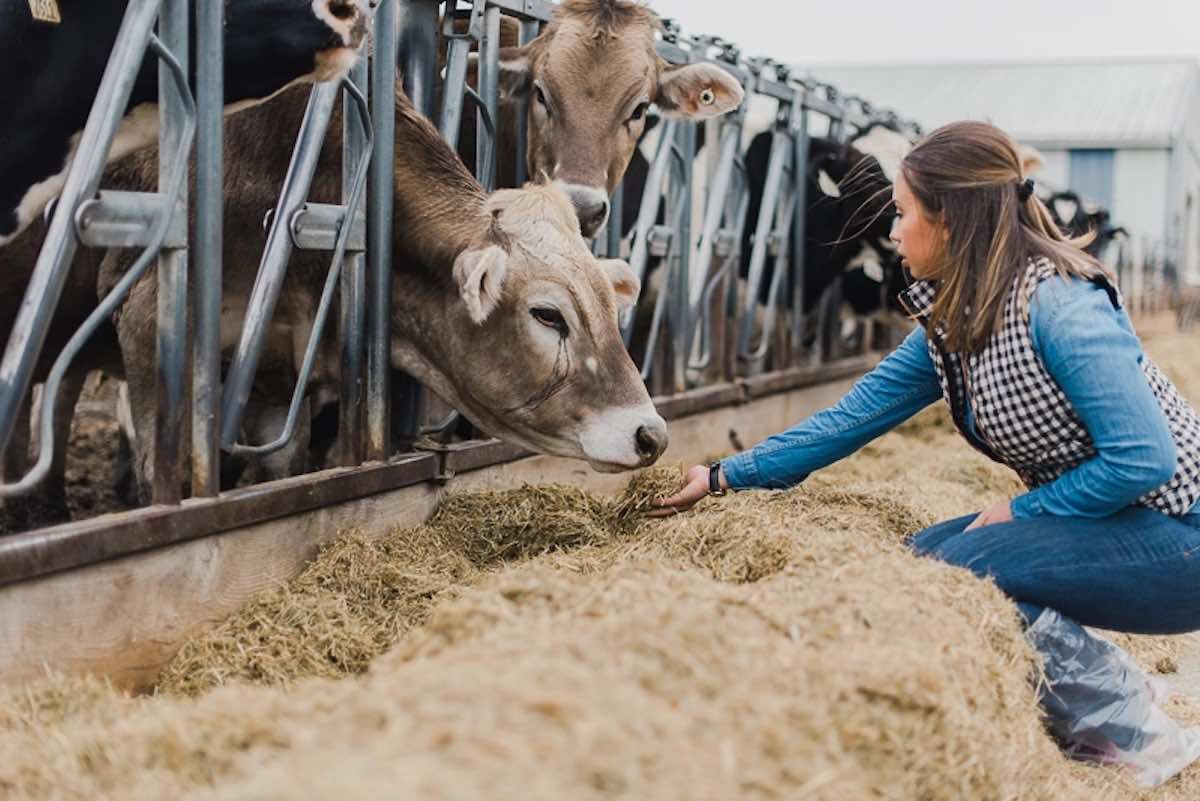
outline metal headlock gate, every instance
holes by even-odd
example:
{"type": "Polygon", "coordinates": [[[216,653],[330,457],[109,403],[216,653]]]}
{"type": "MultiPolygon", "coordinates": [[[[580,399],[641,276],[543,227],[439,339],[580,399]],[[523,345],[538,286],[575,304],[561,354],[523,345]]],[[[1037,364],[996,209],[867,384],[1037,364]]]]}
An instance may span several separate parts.
{"type": "MultiPolygon", "coordinates": [[[[406,94],[454,146],[464,113],[476,115],[476,176],[488,190],[496,183],[501,15],[517,20],[520,44],[532,41],[555,8],[542,0],[382,0],[375,11],[371,64],[364,58],[342,82],[315,84],[267,234],[243,329],[225,376],[221,375],[223,0],[197,0],[196,102],[188,88],[188,0],[131,1],[0,367],[0,451],[12,439],[70,262],[78,246],[142,248],[143,253],[58,357],[42,392],[42,408],[52,409],[58,384],[90,333],[113,311],[152,262],[158,261],[158,396],[152,507],[0,538],[0,584],[168,544],[511,460],[526,452],[496,439],[424,445],[406,453],[392,453],[393,425],[411,436],[445,427],[426,419],[419,387],[393,383],[390,355],[393,96],[398,67],[406,94]],[[283,432],[273,443],[249,444],[237,440],[271,318],[293,249],[331,252],[331,262],[283,432]],[[257,457],[284,446],[295,426],[335,293],[339,296],[336,333],[341,361],[338,468],[222,493],[219,482],[221,453],[257,457]],[[97,192],[107,153],[147,46],[160,60],[161,111],[159,192],[152,194],[97,192]],[[342,202],[333,206],[306,202],[318,155],[339,96],[345,105],[342,202]],[[187,197],[186,173],[194,134],[198,177],[194,199],[187,197]],[[478,87],[467,84],[470,53],[478,53],[478,87]],[[187,203],[196,206],[195,242],[188,243],[187,203]],[[191,443],[180,442],[184,411],[191,408],[191,443]],[[190,473],[191,499],[183,501],[180,488],[190,473]],[[184,394],[190,358],[191,394],[184,394]],[[189,319],[193,347],[186,352],[189,319]]],[[[747,105],[712,122],[710,179],[701,187],[695,176],[697,122],[665,120],[641,198],[612,197],[608,228],[593,245],[597,254],[626,257],[641,280],[657,258],[666,274],[644,342],[634,342],[632,316],[621,320],[626,343],[644,353],[639,365],[662,415],[669,419],[863,371],[877,354],[842,355],[832,341],[838,306],[836,288],[821,302],[817,344],[804,347],[803,248],[805,219],[807,165],[812,117],[826,119],[829,135],[842,141],[875,122],[918,129],[828,85],[796,78],[779,62],[744,58],[736,46],[717,37],[685,35],[667,19],[657,50],[671,64],[710,62],[730,72],[747,90],[779,104],[742,302],[736,296],[750,192],[741,149],[747,105]],[[621,237],[622,205],[640,202],[636,226],[628,237],[621,237]],[[774,266],[765,305],[759,303],[769,259],[774,266]],[[703,196],[702,219],[692,220],[692,197],[703,196]]],[[[42,413],[37,465],[17,483],[0,485],[0,499],[28,493],[46,473],[54,444],[52,414],[42,413]]],[[[516,175],[525,180],[525,113],[518,113],[516,175]]]]}

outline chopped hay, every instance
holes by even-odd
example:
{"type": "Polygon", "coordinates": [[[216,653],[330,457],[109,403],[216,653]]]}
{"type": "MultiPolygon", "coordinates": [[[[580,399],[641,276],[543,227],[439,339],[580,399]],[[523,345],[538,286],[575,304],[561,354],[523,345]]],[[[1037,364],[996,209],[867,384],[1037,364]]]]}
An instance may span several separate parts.
{"type": "MultiPolygon", "coordinates": [[[[1013,492],[1012,478],[957,442],[951,429],[930,412],[793,490],[704,500],[693,512],[657,522],[641,519],[649,501],[679,486],[679,467],[648,471],[617,500],[563,486],[448,498],[431,523],[372,541],[351,534],[328,547],[301,577],[262,596],[180,654],[154,697],[128,698],[95,680],[57,679],[0,693],[0,797],[15,799],[295,799],[409,797],[436,799],[865,799],[1119,801],[1193,801],[1200,796],[1200,766],[1154,792],[1137,791],[1120,772],[1067,762],[1042,730],[1031,684],[1035,664],[1012,607],[991,583],[906,550],[905,538],[936,520],[973,511],[1013,492]]],[[[1185,665],[1190,638],[1119,637],[1115,638],[1149,666],[1185,665]]],[[[1166,704],[1176,718],[1200,723],[1200,699],[1181,697],[1166,704]]]]}

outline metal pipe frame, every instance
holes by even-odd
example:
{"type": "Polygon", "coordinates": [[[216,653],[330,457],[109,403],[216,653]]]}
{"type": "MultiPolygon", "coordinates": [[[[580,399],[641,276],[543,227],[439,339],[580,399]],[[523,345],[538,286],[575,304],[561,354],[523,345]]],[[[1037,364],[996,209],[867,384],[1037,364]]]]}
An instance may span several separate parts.
{"type": "Polygon", "coordinates": [[[288,230],[292,215],[303,206],[308,194],[326,131],[339,91],[338,83],[319,83],[314,85],[279,198],[271,218],[271,223],[258,272],[247,306],[243,327],[236,350],[225,380],[221,412],[221,442],[226,451],[235,445],[271,320],[282,287],[293,246],[288,230]]]}
{"type": "Polygon", "coordinates": [[[39,254],[0,364],[0,453],[7,446],[26,395],[78,244],[71,229],[76,207],[96,193],[111,144],[128,103],[160,6],[159,0],[147,0],[127,7],[86,123],[49,225],[44,244],[39,254]]]}
{"type": "MultiPolygon", "coordinates": [[[[39,453],[34,467],[19,481],[10,485],[0,485],[0,497],[14,497],[30,492],[47,474],[51,465],[53,450],[53,410],[60,385],[74,359],[97,329],[105,323],[158,256],[173,222],[172,214],[164,213],[158,215],[147,237],[150,244],[102,300],[68,341],[52,366],[42,392],[39,434],[39,453]]],[[[186,71],[153,33],[148,33],[149,48],[170,67],[169,76],[177,91],[184,120],[177,137],[177,151],[163,163],[175,165],[168,175],[162,200],[163,208],[169,209],[175,206],[173,201],[185,191],[188,168],[188,156],[193,142],[196,124],[196,110],[187,82],[186,71]]]]}
{"type": "MultiPolygon", "coordinates": [[[[640,285],[644,285],[645,271],[649,254],[649,234],[654,225],[663,197],[663,182],[668,170],[672,144],[675,138],[676,120],[668,119],[663,123],[659,141],[644,186],[632,243],[629,263],[640,285]]],[[[634,316],[631,312],[622,325],[622,334],[627,347],[632,335],[634,316]]]]}
{"type": "MultiPolygon", "coordinates": [[[[527,94],[522,94],[517,101],[517,108],[515,118],[516,124],[514,133],[515,139],[515,182],[517,186],[521,186],[526,182],[528,166],[526,156],[528,145],[528,107],[529,99],[527,94]]],[[[534,40],[539,33],[540,23],[538,19],[527,19],[520,22],[518,43],[523,46],[534,40]]],[[[621,215],[614,206],[613,213],[619,221],[621,215]]],[[[615,195],[620,196],[620,187],[615,195]]],[[[620,233],[618,224],[618,238],[620,233]]]]}
{"type": "Polygon", "coordinates": [[[196,198],[196,237],[193,266],[193,338],[191,481],[192,497],[212,497],[219,493],[220,441],[218,419],[220,404],[220,313],[222,298],[223,206],[223,124],[224,0],[199,0],[196,6],[196,88],[198,116],[196,198]]]}
{"type": "MultiPolygon", "coordinates": [[[[185,416],[184,381],[187,365],[187,248],[172,248],[161,251],[158,262],[156,366],[157,388],[153,458],[152,501],[157,504],[177,505],[182,498],[183,470],[180,450],[185,416]]],[[[184,95],[191,93],[185,78],[181,86],[172,82],[172,65],[160,58],[159,68],[159,153],[171,153],[180,147],[187,125],[184,95]]],[[[186,77],[189,61],[189,8],[187,0],[164,0],[159,22],[160,37],[186,77]]],[[[172,172],[186,171],[191,141],[182,150],[182,164],[172,165],[168,159],[159,158],[159,192],[169,198],[175,196],[171,191],[172,172]]],[[[187,190],[180,192],[182,205],[187,203],[187,190]]],[[[173,212],[175,204],[170,202],[167,208],[173,212]]]]}
{"type": "MultiPolygon", "coordinates": [[[[331,263],[313,321],[301,367],[297,378],[283,431],[273,442],[259,445],[245,445],[234,442],[225,447],[231,454],[260,456],[281,449],[293,437],[307,390],[307,384],[316,359],[320,341],[342,273],[348,246],[354,229],[360,201],[365,191],[371,153],[370,132],[372,128],[366,98],[348,76],[340,84],[358,112],[361,130],[367,137],[358,149],[358,161],[354,173],[348,190],[344,190],[346,201],[342,223],[339,227],[331,263]]],[[[354,358],[355,364],[345,372],[357,377],[348,380],[361,381],[362,313],[355,311],[345,325],[357,327],[357,335],[347,330],[347,336],[356,341],[359,352],[354,358]]],[[[295,229],[298,217],[304,212],[302,207],[293,212],[287,223],[288,229],[295,229]]],[[[353,286],[360,310],[363,290],[353,286]]],[[[344,407],[340,419],[345,418],[348,414],[344,407]]],[[[357,411],[361,412],[361,401],[357,411]]]]}
{"type": "Polygon", "coordinates": [[[373,461],[385,461],[390,445],[391,304],[392,292],[392,230],[394,195],[394,142],[395,126],[394,107],[397,37],[397,0],[383,0],[376,11],[375,58],[370,70],[370,106],[372,110],[373,146],[370,170],[367,216],[368,247],[366,419],[367,439],[365,457],[373,461]]]}
{"type": "Polygon", "coordinates": [[[478,66],[478,91],[482,101],[476,113],[476,177],[488,193],[496,188],[496,165],[498,148],[499,68],[500,10],[497,6],[488,6],[484,13],[483,37],[480,43],[478,66]],[[485,122],[485,115],[491,122],[491,131],[485,122]]]}
{"type": "MultiPolygon", "coordinates": [[[[339,435],[340,465],[345,466],[362,463],[364,455],[364,438],[359,434],[364,414],[365,393],[363,388],[365,351],[366,259],[362,251],[347,254],[342,272],[338,310],[341,382],[339,397],[339,435]]],[[[357,98],[347,89],[343,99],[344,144],[342,166],[342,200],[347,209],[341,226],[348,233],[354,223],[370,167],[372,134],[369,114],[351,115],[349,105],[360,101],[364,110],[368,109],[368,100],[360,94],[357,98]]],[[[368,85],[368,59],[361,59],[347,78],[347,82],[363,91],[368,85]]]]}
{"type": "Polygon", "coordinates": [[[758,295],[765,266],[769,239],[776,224],[776,211],[783,185],[786,166],[790,159],[790,136],[785,126],[777,124],[773,134],[765,182],[753,242],[741,318],[739,326],[738,353],[742,359],[751,359],[751,341],[755,310],[758,303],[758,295]]]}

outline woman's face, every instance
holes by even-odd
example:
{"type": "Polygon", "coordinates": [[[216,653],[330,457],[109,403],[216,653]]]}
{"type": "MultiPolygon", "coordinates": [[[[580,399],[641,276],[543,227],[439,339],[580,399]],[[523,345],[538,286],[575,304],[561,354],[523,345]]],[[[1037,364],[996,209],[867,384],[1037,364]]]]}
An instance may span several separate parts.
{"type": "Polygon", "coordinates": [[[893,188],[893,197],[896,214],[889,237],[897,246],[897,250],[913,277],[919,279],[930,279],[934,277],[940,249],[948,239],[948,232],[943,224],[932,219],[928,212],[919,204],[905,180],[902,173],[898,173],[893,188]]]}

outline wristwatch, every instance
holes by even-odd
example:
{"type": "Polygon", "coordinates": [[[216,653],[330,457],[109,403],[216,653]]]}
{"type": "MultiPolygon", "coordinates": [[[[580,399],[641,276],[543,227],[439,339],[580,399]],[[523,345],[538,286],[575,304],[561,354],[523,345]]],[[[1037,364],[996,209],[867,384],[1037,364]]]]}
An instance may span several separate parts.
{"type": "Polygon", "coordinates": [[[722,496],[726,494],[726,490],[721,487],[720,482],[721,461],[713,461],[709,466],[709,486],[708,491],[709,495],[718,496],[722,496]]]}

